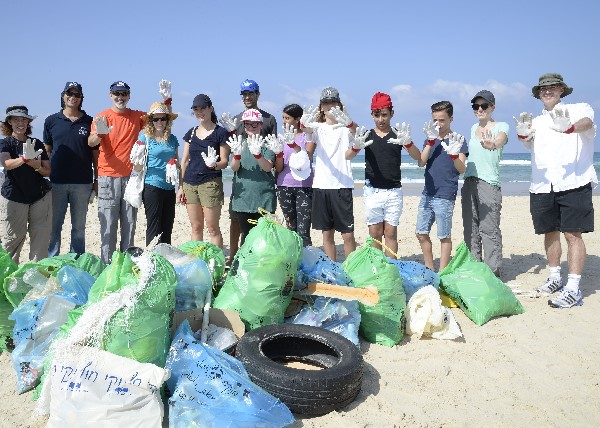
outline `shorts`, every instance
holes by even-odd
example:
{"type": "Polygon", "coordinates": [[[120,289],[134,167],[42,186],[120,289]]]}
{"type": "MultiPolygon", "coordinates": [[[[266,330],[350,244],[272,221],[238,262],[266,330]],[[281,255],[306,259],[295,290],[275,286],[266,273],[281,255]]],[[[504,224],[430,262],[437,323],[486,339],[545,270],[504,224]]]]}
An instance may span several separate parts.
{"type": "Polygon", "coordinates": [[[187,204],[199,204],[207,208],[222,206],[224,203],[224,195],[222,177],[217,177],[206,182],[197,185],[193,185],[183,182],[183,188],[187,202],[187,204]]]}
{"type": "Polygon", "coordinates": [[[423,194],[419,204],[416,228],[416,234],[428,235],[434,222],[437,224],[437,235],[440,240],[451,237],[452,221],[455,200],[442,199],[423,194]]]}
{"type": "Polygon", "coordinates": [[[348,188],[336,189],[317,189],[313,188],[312,215],[312,221],[313,229],[320,230],[330,230],[334,229],[341,233],[349,233],[354,231],[353,200],[352,189],[348,188]]]}
{"type": "Polygon", "coordinates": [[[594,210],[592,200],[592,188],[591,183],[578,188],[565,191],[535,194],[530,192],[530,210],[533,222],[534,228],[536,234],[543,234],[557,231],[564,232],[574,232],[585,233],[594,231],[594,210]]]}
{"type": "Polygon", "coordinates": [[[365,204],[367,225],[373,225],[385,222],[392,226],[397,227],[403,210],[403,193],[401,188],[381,189],[365,185],[363,189],[363,199],[365,204]]]}

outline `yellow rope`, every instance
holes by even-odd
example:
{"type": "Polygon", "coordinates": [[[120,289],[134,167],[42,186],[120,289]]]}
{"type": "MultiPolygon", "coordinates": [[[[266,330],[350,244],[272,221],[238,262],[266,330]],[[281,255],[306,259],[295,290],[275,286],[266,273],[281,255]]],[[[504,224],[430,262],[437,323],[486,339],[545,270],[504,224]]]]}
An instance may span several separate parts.
{"type": "Polygon", "coordinates": [[[388,247],[382,242],[374,238],[371,239],[379,244],[388,251],[395,256],[396,259],[398,259],[398,255],[392,250],[388,247]]]}

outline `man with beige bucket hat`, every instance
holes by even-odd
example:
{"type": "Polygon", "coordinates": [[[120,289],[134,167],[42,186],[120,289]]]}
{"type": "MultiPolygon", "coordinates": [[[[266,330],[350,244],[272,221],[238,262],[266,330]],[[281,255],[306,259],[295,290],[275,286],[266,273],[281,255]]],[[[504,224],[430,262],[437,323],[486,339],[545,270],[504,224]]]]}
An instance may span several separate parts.
{"type": "Polygon", "coordinates": [[[593,164],[594,140],[596,129],[593,110],[588,103],[565,104],[560,100],[574,91],[566,84],[560,74],[548,73],[541,76],[537,85],[533,86],[532,93],[534,97],[541,100],[544,106],[542,114],[534,118],[532,114],[522,113],[519,119],[514,118],[518,137],[531,152],[532,175],[530,189],[530,207],[535,233],[544,235],[544,244],[550,273],[546,282],[536,290],[543,295],[551,295],[560,291],[558,297],[551,298],[548,302],[551,307],[568,308],[581,305],[583,301],[579,285],[586,257],[586,248],[581,234],[594,231],[594,210],[592,202],[592,187],[599,183],[593,164]],[[568,281],[563,285],[560,273],[560,263],[562,252],[560,237],[562,232],[567,243],[568,281]]]}

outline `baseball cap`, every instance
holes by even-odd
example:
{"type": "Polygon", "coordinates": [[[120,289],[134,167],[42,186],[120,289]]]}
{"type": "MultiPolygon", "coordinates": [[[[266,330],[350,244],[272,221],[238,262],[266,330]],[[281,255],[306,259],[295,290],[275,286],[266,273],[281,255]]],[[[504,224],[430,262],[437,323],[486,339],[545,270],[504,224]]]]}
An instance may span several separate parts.
{"type": "Polygon", "coordinates": [[[116,81],[118,82],[114,82],[110,87],[110,92],[113,93],[117,91],[125,91],[129,92],[130,91],[130,87],[125,82],[121,81],[116,81]]]}
{"type": "Polygon", "coordinates": [[[259,86],[254,80],[246,79],[240,85],[240,91],[241,93],[245,91],[259,92],[259,86]]]}
{"type": "Polygon", "coordinates": [[[472,98],[471,103],[474,103],[477,98],[482,98],[487,101],[493,105],[495,105],[495,98],[492,92],[491,92],[487,90],[481,90],[472,98]]]}
{"type": "Polygon", "coordinates": [[[338,90],[332,87],[328,87],[324,89],[321,91],[320,102],[340,102],[340,99],[338,90]]]}
{"type": "Polygon", "coordinates": [[[77,82],[72,81],[66,83],[64,89],[63,88],[63,93],[67,92],[70,89],[76,89],[79,93],[83,95],[82,86],[77,82]]]}
{"type": "Polygon", "coordinates": [[[249,109],[245,111],[244,112],[242,116],[242,121],[259,122],[263,122],[263,118],[262,115],[259,110],[255,109],[249,109]]]}
{"type": "Polygon", "coordinates": [[[203,94],[198,94],[194,99],[191,108],[198,107],[202,108],[212,106],[212,104],[211,100],[207,95],[203,94]]]}
{"type": "Polygon", "coordinates": [[[386,108],[392,108],[392,102],[391,97],[387,94],[381,92],[377,92],[373,97],[372,99],[371,106],[371,110],[378,110],[386,108]]]}
{"type": "Polygon", "coordinates": [[[307,152],[303,150],[292,153],[289,158],[288,162],[292,176],[295,180],[300,181],[304,181],[310,176],[311,172],[310,161],[307,152]]]}

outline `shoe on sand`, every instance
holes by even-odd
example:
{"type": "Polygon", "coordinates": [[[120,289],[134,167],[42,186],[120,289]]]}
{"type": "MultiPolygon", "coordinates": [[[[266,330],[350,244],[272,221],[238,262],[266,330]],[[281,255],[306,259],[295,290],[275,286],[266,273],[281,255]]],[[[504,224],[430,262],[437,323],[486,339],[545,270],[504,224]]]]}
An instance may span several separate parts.
{"type": "Polygon", "coordinates": [[[561,278],[552,280],[549,277],[544,284],[540,287],[536,289],[536,292],[540,293],[540,294],[548,296],[554,293],[563,289],[562,280],[560,279],[561,278]]]}
{"type": "Polygon", "coordinates": [[[582,296],[580,289],[575,292],[567,289],[563,289],[559,296],[549,300],[548,303],[551,306],[557,308],[570,308],[575,306],[579,306],[583,304],[582,296]]]}

